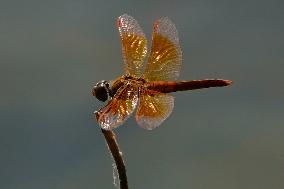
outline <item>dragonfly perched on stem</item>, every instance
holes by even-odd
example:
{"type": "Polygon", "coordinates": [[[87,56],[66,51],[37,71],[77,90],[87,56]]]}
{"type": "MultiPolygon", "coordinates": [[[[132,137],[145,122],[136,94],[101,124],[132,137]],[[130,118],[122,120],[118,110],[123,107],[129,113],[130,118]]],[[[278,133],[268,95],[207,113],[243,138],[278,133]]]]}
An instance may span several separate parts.
{"type": "Polygon", "coordinates": [[[102,129],[111,130],[121,125],[134,111],[137,106],[136,117],[137,123],[143,128],[151,130],[159,126],[172,112],[174,105],[174,97],[168,93],[213,87],[221,87],[229,85],[233,82],[229,80],[217,79],[194,80],[186,81],[177,81],[179,75],[182,62],[182,54],[179,42],[178,33],[175,26],[171,20],[166,17],[159,19],[154,22],[152,38],[152,44],[149,57],[144,68],[143,63],[147,53],[147,40],[141,28],[136,20],[130,16],[125,14],[117,18],[117,25],[121,39],[123,56],[124,60],[125,75],[119,77],[112,82],[102,81],[96,84],[93,88],[92,93],[98,100],[103,101],[109,100],[106,106],[95,112],[96,118],[102,129]]]}

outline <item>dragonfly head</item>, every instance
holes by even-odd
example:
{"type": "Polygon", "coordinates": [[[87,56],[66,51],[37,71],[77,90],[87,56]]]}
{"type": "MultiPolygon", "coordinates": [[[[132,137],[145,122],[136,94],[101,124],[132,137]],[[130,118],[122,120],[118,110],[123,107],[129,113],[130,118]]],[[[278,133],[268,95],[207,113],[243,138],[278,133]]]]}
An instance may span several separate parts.
{"type": "Polygon", "coordinates": [[[93,96],[94,96],[99,100],[105,102],[108,98],[110,94],[110,86],[108,82],[103,80],[99,82],[93,87],[92,92],[93,96]]]}

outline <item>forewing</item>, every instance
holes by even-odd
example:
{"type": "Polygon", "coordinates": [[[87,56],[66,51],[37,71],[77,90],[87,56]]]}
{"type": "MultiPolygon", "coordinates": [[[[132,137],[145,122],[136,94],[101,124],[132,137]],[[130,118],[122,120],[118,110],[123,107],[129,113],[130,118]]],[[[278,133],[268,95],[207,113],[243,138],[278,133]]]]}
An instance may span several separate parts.
{"type": "Polygon", "coordinates": [[[115,95],[109,102],[106,106],[100,109],[99,111],[95,112],[96,118],[101,128],[108,130],[114,129],[124,123],[124,122],[131,114],[134,110],[138,102],[138,89],[136,86],[129,84],[131,83],[127,83],[119,89],[115,95]]]}
{"type": "Polygon", "coordinates": [[[147,52],[147,41],[145,36],[141,28],[137,22],[134,18],[126,14],[120,16],[117,21],[117,26],[119,31],[122,44],[122,50],[125,66],[125,70],[126,74],[129,74],[137,77],[140,76],[142,70],[141,70],[143,66],[143,62],[147,52]]]}
{"type": "Polygon", "coordinates": [[[140,92],[139,99],[139,103],[138,108],[136,114],[136,120],[139,125],[143,128],[149,130],[151,130],[159,126],[171,113],[174,106],[174,97],[168,94],[161,93],[156,91],[148,90],[143,90],[140,92]]]}
{"type": "Polygon", "coordinates": [[[152,42],[151,52],[146,66],[144,74],[144,78],[149,81],[173,81],[178,78],[182,61],[182,54],[181,49],[179,44],[178,33],[175,26],[171,20],[165,17],[160,19],[155,22],[153,27],[152,42]]]}

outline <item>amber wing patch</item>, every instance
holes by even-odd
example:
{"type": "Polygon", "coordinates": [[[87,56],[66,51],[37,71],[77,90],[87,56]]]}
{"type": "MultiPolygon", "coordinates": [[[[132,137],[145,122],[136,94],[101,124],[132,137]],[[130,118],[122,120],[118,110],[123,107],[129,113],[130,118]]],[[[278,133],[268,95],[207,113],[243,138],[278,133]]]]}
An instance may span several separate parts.
{"type": "Polygon", "coordinates": [[[100,109],[99,111],[95,112],[96,118],[101,128],[108,130],[114,129],[124,123],[125,120],[131,115],[135,108],[138,102],[138,90],[137,86],[133,85],[132,86],[130,82],[127,82],[126,84],[119,89],[113,98],[109,102],[106,106],[100,109]]]}
{"type": "Polygon", "coordinates": [[[147,52],[147,41],[145,36],[141,28],[136,20],[132,17],[126,14],[120,16],[117,21],[117,25],[120,35],[122,45],[122,49],[123,57],[125,65],[125,70],[126,74],[129,74],[136,77],[140,76],[141,72],[142,72],[143,62],[147,52]]]}
{"type": "Polygon", "coordinates": [[[156,91],[148,90],[145,89],[140,91],[140,96],[138,108],[136,114],[136,120],[139,125],[140,126],[145,129],[150,130],[151,130],[159,126],[171,113],[173,109],[174,105],[174,97],[168,94],[161,93],[156,91]]]}
{"type": "Polygon", "coordinates": [[[172,21],[167,18],[161,18],[155,22],[153,27],[152,42],[151,52],[146,65],[145,71],[143,75],[144,78],[149,81],[173,81],[178,78],[182,61],[182,54],[181,49],[179,44],[178,33],[175,26],[172,21]]]}

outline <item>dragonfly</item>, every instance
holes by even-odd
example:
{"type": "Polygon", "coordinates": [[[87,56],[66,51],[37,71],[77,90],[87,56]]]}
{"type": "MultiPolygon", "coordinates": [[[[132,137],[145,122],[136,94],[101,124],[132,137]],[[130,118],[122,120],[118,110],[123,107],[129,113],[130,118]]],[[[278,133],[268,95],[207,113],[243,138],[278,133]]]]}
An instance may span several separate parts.
{"type": "Polygon", "coordinates": [[[156,128],[171,114],[174,106],[174,98],[170,93],[179,91],[183,91],[213,87],[221,87],[230,85],[233,81],[221,79],[210,79],[198,80],[178,81],[182,62],[182,53],[179,41],[177,29],[172,21],[166,17],[161,18],[155,21],[153,25],[152,40],[152,45],[145,65],[142,65],[147,54],[147,40],[143,31],[136,20],[131,16],[124,14],[117,18],[117,26],[121,40],[125,74],[117,78],[110,82],[104,80],[97,83],[92,90],[92,94],[99,100],[104,102],[108,100],[106,105],[94,113],[98,123],[102,129],[109,130],[116,128],[124,123],[137,108],[135,117],[137,124],[143,128],[149,130],[156,128]]]}

